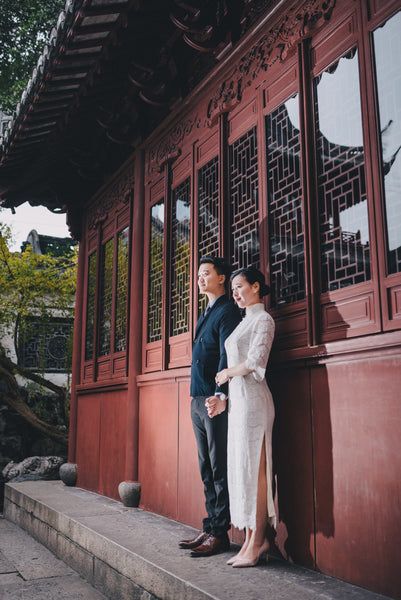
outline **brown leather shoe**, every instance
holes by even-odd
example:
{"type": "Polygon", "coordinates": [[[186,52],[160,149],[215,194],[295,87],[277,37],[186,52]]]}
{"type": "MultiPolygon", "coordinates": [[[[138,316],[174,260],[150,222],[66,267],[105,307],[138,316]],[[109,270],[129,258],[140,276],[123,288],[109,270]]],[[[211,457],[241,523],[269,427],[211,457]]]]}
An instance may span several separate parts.
{"type": "Polygon", "coordinates": [[[204,542],[191,551],[191,557],[205,557],[214,555],[227,550],[230,548],[230,544],[229,539],[227,535],[219,537],[213,536],[211,533],[204,542]]]}
{"type": "Polygon", "coordinates": [[[193,539],[189,540],[183,540],[179,542],[179,547],[183,549],[191,549],[195,548],[199,546],[206,540],[209,535],[209,533],[203,532],[201,532],[198,536],[193,539]]]}

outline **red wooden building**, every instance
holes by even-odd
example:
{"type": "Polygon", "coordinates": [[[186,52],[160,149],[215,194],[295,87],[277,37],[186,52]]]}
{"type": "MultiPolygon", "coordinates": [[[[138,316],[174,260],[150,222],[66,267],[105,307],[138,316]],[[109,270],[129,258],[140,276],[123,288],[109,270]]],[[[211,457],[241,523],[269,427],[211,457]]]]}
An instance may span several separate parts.
{"type": "Polygon", "coordinates": [[[203,510],[203,497],[189,412],[191,341],[200,306],[196,283],[197,262],[203,253],[223,253],[235,265],[258,264],[273,286],[269,306],[278,328],[268,376],[277,407],[274,441],[274,469],[279,522],[276,543],[284,558],[400,599],[401,519],[401,45],[401,0],[205,1],[80,0],[69,2],[35,71],[1,146],[0,189],[5,207],[27,201],[66,211],[73,235],[81,241],[74,350],[69,460],[78,464],[78,486],[116,498],[119,482],[132,479],[142,484],[142,507],[198,527],[203,510]]]}

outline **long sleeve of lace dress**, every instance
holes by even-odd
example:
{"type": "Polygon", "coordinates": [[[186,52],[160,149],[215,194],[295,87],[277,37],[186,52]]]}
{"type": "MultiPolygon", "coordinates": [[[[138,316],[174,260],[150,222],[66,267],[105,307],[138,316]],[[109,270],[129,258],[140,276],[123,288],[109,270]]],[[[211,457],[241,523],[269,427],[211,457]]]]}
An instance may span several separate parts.
{"type": "Polygon", "coordinates": [[[274,336],[275,325],[273,320],[268,313],[263,313],[256,321],[252,329],[248,354],[245,363],[245,367],[253,372],[252,374],[256,381],[260,382],[264,380],[268,360],[274,336]]]}

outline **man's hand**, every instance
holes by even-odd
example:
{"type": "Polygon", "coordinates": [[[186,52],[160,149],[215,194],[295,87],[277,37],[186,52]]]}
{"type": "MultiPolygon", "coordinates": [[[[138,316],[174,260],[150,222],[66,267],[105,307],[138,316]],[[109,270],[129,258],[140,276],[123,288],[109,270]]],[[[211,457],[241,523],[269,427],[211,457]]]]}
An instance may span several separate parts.
{"type": "Polygon", "coordinates": [[[220,414],[226,410],[227,405],[227,401],[222,399],[217,396],[211,396],[206,399],[205,404],[209,417],[212,418],[220,414]]]}

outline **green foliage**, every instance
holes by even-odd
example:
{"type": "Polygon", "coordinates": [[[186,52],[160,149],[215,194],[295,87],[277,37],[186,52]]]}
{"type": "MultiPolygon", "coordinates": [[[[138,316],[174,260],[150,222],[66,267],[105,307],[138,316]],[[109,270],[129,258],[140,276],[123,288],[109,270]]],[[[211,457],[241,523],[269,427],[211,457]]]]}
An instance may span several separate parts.
{"type": "Polygon", "coordinates": [[[71,309],[74,297],[76,281],[77,248],[70,257],[58,257],[34,254],[29,245],[24,252],[10,252],[9,245],[11,234],[10,229],[0,224],[0,330],[14,332],[18,323],[28,317],[34,315],[44,319],[54,316],[65,317],[71,316],[71,309]]]}
{"type": "Polygon", "coordinates": [[[0,107],[6,114],[11,114],[17,104],[49,36],[51,29],[56,25],[58,16],[65,4],[65,0],[1,0],[0,5],[0,107]]]}

